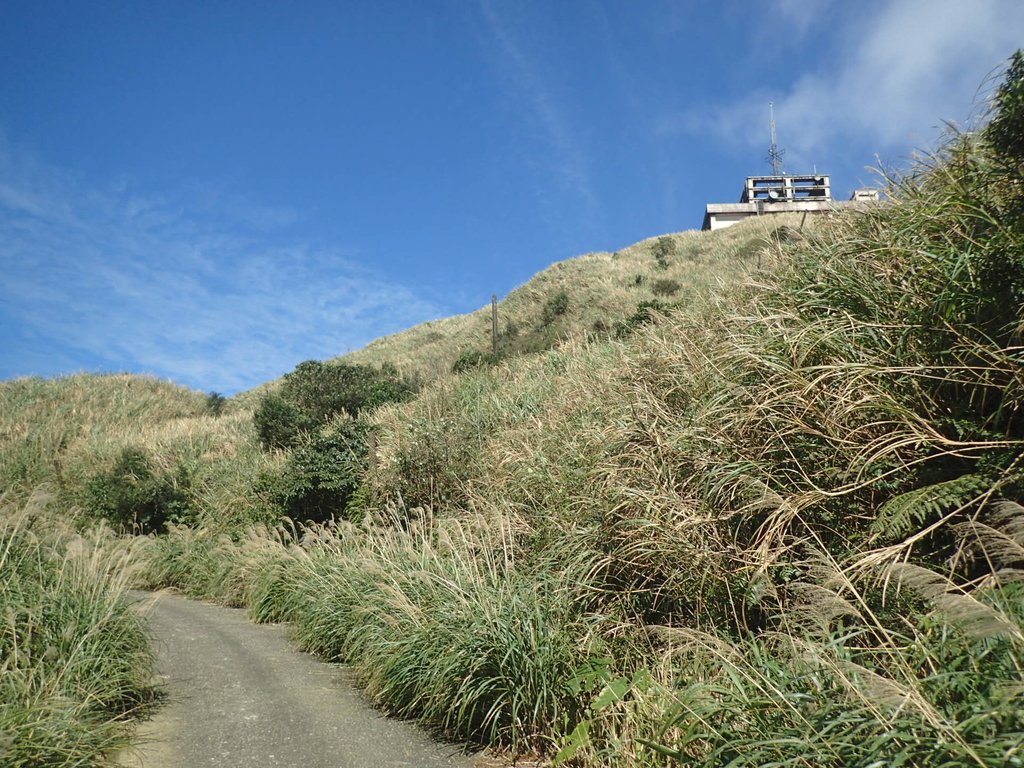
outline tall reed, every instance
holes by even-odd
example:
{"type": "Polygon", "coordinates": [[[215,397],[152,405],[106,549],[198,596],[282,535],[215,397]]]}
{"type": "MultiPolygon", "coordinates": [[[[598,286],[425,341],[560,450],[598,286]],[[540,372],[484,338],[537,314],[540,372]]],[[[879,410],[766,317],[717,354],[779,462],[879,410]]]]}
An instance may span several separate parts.
{"type": "Polygon", "coordinates": [[[134,568],[135,547],[116,540],[103,528],[81,536],[55,522],[45,508],[48,502],[39,491],[20,508],[0,499],[0,692],[0,754],[4,765],[15,767],[100,765],[109,751],[127,742],[129,720],[150,698],[150,651],[143,623],[124,596],[134,568]]]}

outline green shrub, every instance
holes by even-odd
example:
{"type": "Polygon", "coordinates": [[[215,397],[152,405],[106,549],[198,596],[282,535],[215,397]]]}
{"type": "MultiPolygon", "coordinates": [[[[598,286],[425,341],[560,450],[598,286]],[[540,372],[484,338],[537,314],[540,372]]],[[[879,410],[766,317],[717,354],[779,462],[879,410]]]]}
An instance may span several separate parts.
{"type": "Polygon", "coordinates": [[[556,318],[566,314],[569,308],[569,297],[565,291],[560,291],[546,301],[541,314],[541,321],[542,325],[550,325],[556,318]]]}
{"type": "Polygon", "coordinates": [[[279,392],[263,396],[254,415],[254,422],[262,444],[266,448],[290,448],[297,444],[303,432],[310,432],[339,414],[346,413],[353,417],[386,403],[404,400],[411,396],[415,390],[414,385],[401,377],[393,366],[378,368],[365,365],[342,363],[327,363],[311,360],[299,364],[293,372],[286,374],[279,392]]]}
{"type": "Polygon", "coordinates": [[[206,397],[205,406],[208,413],[213,416],[217,416],[222,415],[227,404],[227,399],[221,393],[214,391],[210,391],[206,397]]]}
{"type": "Polygon", "coordinates": [[[282,514],[296,521],[309,522],[325,522],[333,518],[344,518],[348,504],[359,483],[359,474],[366,460],[367,448],[367,428],[360,422],[342,422],[315,433],[293,450],[280,474],[273,478],[269,487],[271,499],[282,514]]]}
{"type": "Polygon", "coordinates": [[[667,236],[663,236],[658,238],[652,247],[652,252],[658,269],[665,270],[669,267],[671,257],[676,253],[676,245],[673,239],[667,236]]]}
{"type": "Polygon", "coordinates": [[[312,420],[294,404],[278,393],[269,393],[262,398],[253,415],[254,424],[261,443],[267,449],[283,449],[290,448],[298,442],[301,434],[312,426],[312,420]]]}
{"type": "Polygon", "coordinates": [[[669,311],[670,306],[657,300],[639,302],[635,312],[624,320],[615,325],[615,337],[620,338],[627,336],[641,326],[649,324],[654,320],[654,313],[669,311]]]}
{"type": "Polygon", "coordinates": [[[485,353],[478,350],[468,350],[460,355],[453,364],[452,369],[452,373],[461,373],[481,367],[486,366],[491,366],[497,364],[501,358],[493,353],[485,353]]]}
{"type": "Polygon", "coordinates": [[[985,139],[990,143],[994,161],[990,169],[978,163],[978,179],[979,195],[991,209],[992,218],[1003,226],[989,226],[983,236],[994,239],[983,251],[987,255],[977,277],[991,299],[987,309],[995,315],[989,325],[998,327],[999,331],[1008,330],[1019,339],[1021,307],[1024,302],[1024,156],[1024,50],[1018,50],[1010,59],[1004,81],[998,89],[994,102],[996,111],[984,133],[985,139]]]}
{"type": "Polygon", "coordinates": [[[680,290],[681,286],[679,282],[671,279],[658,279],[652,285],[651,290],[654,295],[661,296],[670,296],[675,294],[680,290]]]}
{"type": "Polygon", "coordinates": [[[1018,50],[1010,58],[1003,82],[997,90],[994,102],[995,112],[986,130],[987,135],[997,152],[1007,158],[1012,158],[1018,162],[1024,161],[1024,50],[1018,50]]]}
{"type": "Polygon", "coordinates": [[[192,515],[187,493],[191,479],[183,465],[172,475],[156,472],[144,449],[129,446],[123,449],[114,466],[108,471],[97,474],[88,483],[86,490],[86,507],[92,513],[105,519],[122,532],[131,533],[151,533],[163,531],[167,523],[188,522],[192,515]]]}

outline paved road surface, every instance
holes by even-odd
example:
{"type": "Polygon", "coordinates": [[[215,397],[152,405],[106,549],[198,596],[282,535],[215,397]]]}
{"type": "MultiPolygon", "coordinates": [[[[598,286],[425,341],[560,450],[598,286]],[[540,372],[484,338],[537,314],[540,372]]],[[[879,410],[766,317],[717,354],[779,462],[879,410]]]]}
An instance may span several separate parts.
{"type": "Polygon", "coordinates": [[[119,764],[136,768],[396,768],[469,768],[477,764],[457,746],[434,742],[413,724],[387,718],[371,708],[352,684],[344,667],[325,663],[295,650],[287,641],[284,627],[251,624],[243,611],[188,600],[169,593],[139,596],[156,639],[157,672],[169,698],[138,731],[140,745],[118,758],[119,764]]]}

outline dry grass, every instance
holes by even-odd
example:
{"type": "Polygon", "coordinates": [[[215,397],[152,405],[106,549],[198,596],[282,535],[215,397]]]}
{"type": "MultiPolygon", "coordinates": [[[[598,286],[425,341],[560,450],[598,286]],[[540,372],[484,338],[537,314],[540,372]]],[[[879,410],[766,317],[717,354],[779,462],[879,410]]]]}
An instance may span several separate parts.
{"type": "Polygon", "coordinates": [[[261,452],[252,426],[252,412],[234,403],[220,417],[206,414],[205,395],[153,378],[123,374],[95,376],[84,374],[54,379],[31,378],[0,382],[0,485],[10,497],[25,500],[39,484],[48,484],[57,489],[56,497],[64,509],[81,503],[83,490],[95,474],[109,470],[125,447],[144,449],[158,472],[172,474],[184,466],[192,481],[190,491],[197,513],[210,525],[230,526],[251,519],[252,479],[260,472],[278,465],[282,458],[261,452]]]}
{"type": "MultiPolygon", "coordinates": [[[[513,291],[499,302],[499,333],[512,347],[530,350],[547,348],[557,339],[594,332],[606,333],[646,301],[699,303],[720,285],[732,283],[773,260],[781,227],[782,237],[798,236],[799,216],[775,216],[753,220],[716,233],[691,231],[651,238],[613,253],[597,252],[556,263],[513,291]],[[568,299],[568,312],[547,327],[539,323],[546,303],[563,291],[568,299]],[[673,295],[660,295],[653,290],[658,280],[674,281],[681,287],[673,295]],[[658,241],[670,243],[665,269],[660,268],[655,255],[658,241]]],[[[431,381],[448,374],[457,358],[468,350],[489,351],[492,345],[490,304],[475,312],[429,322],[376,341],[344,358],[352,362],[376,365],[390,362],[403,373],[431,381]]]]}
{"type": "Polygon", "coordinates": [[[129,718],[149,697],[151,659],[142,622],[126,603],[125,592],[139,565],[139,545],[117,539],[101,527],[81,536],[52,514],[52,500],[40,489],[21,506],[0,497],[0,756],[0,763],[12,767],[100,765],[106,752],[127,743],[129,718]]]}

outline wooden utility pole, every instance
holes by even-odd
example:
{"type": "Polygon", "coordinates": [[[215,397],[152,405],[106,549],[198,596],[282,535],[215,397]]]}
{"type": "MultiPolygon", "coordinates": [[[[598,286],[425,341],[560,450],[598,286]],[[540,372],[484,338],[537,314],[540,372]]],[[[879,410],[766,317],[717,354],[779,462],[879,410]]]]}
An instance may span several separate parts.
{"type": "Polygon", "coordinates": [[[495,357],[497,357],[498,351],[498,319],[497,298],[496,294],[492,294],[491,312],[492,328],[492,352],[495,357]]]}

